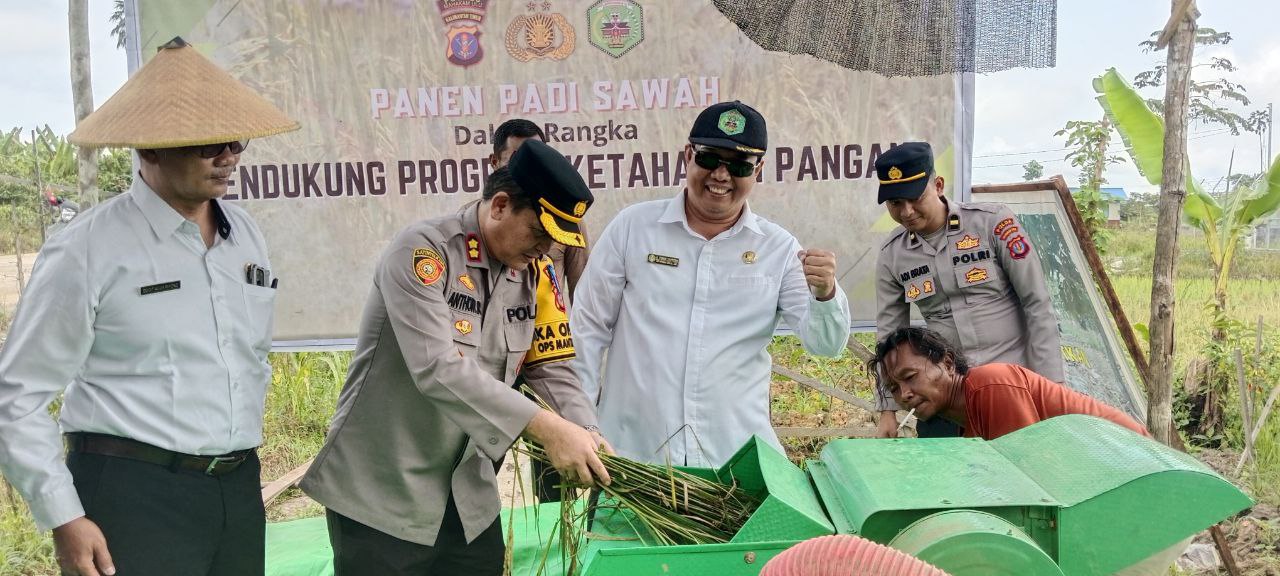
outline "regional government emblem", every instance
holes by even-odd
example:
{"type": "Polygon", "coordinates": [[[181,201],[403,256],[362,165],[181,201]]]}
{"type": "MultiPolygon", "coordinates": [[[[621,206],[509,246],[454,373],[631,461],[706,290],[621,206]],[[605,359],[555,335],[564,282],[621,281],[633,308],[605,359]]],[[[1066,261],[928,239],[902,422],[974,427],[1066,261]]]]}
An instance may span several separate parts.
{"type": "Polygon", "coordinates": [[[598,0],[587,11],[587,17],[590,43],[617,59],[640,43],[644,39],[643,8],[634,0],[598,0]]]}

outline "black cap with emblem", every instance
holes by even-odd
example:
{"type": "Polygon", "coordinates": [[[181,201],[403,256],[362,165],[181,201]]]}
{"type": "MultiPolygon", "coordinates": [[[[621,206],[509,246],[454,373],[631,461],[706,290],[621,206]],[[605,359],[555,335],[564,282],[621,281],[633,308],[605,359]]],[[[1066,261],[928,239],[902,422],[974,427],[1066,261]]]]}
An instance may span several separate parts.
{"type": "Polygon", "coordinates": [[[765,119],[753,108],[737,100],[712,105],[702,111],[695,120],[689,136],[689,141],[694,144],[710,146],[759,155],[763,155],[767,148],[767,133],[765,119]]]}
{"type": "Polygon", "coordinates": [[[557,242],[567,246],[586,247],[579,224],[594,199],[583,179],[573,166],[563,155],[539,140],[527,138],[514,153],[509,161],[508,168],[514,181],[537,202],[540,213],[539,219],[547,233],[557,242]]]}
{"type": "Polygon", "coordinates": [[[899,199],[913,200],[919,197],[931,181],[928,177],[933,171],[934,166],[931,146],[926,142],[906,142],[892,148],[878,157],[875,166],[879,182],[878,203],[882,204],[888,200],[899,199]]]}

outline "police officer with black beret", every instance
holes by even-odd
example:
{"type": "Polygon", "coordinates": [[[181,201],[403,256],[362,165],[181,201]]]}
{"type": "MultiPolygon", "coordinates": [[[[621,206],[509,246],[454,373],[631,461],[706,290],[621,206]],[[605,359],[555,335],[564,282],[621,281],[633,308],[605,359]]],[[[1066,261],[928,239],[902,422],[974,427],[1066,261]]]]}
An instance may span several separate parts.
{"type": "Polygon", "coordinates": [[[417,222],[399,233],[381,257],[363,316],[353,359],[326,442],[300,486],[326,507],[336,575],[459,574],[496,575],[502,572],[503,548],[494,465],[521,434],[543,444],[555,468],[571,482],[610,481],[596,453],[607,446],[595,431],[595,415],[570,367],[553,353],[530,357],[541,307],[555,298],[537,298],[541,267],[535,265],[553,242],[582,246],[579,222],[594,199],[583,181],[563,155],[537,140],[527,140],[515,153],[509,165],[490,174],[481,200],[464,206],[457,214],[417,222]],[[531,387],[561,415],[542,408],[511,387],[517,373],[523,370],[531,387]]]}
{"type": "MultiPolygon", "coordinates": [[[[944,194],[944,178],[935,173],[931,146],[925,142],[908,142],[892,148],[877,159],[875,166],[880,184],[878,198],[899,225],[882,245],[877,262],[877,335],[878,339],[910,323],[910,305],[915,304],[926,324],[964,352],[974,365],[996,362],[1019,364],[1060,383],[1066,381],[1056,315],[1050,302],[1043,271],[1027,232],[1006,205],[991,203],[965,203],[948,200],[944,194]]],[[[880,437],[896,437],[896,402],[883,386],[876,387],[880,437]]],[[[940,419],[917,424],[920,437],[959,435],[959,429],[940,419]]]]}

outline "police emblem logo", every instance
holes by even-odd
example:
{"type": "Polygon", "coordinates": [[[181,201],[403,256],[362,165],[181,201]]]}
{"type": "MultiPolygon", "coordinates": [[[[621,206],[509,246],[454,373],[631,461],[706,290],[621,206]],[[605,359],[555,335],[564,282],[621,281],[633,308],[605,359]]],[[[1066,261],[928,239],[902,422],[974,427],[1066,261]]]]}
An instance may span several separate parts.
{"type": "Polygon", "coordinates": [[[1023,259],[1029,254],[1031,249],[1030,245],[1022,235],[1017,235],[1010,239],[1006,245],[1012,259],[1023,259]]]}
{"type": "Polygon", "coordinates": [[[587,22],[590,43],[615,58],[619,58],[640,43],[644,37],[643,10],[639,3],[632,0],[598,0],[587,11],[587,22]]]}
{"type": "Polygon", "coordinates": [[[415,274],[420,281],[425,286],[429,286],[435,283],[445,273],[445,264],[437,252],[430,248],[419,248],[414,250],[413,257],[413,266],[415,274]]]}
{"type": "Polygon", "coordinates": [[[575,217],[582,217],[585,213],[588,207],[587,202],[583,201],[579,201],[574,207],[572,212],[575,217]]]}
{"type": "Polygon", "coordinates": [[[470,321],[463,319],[465,320],[459,320],[454,323],[455,329],[461,334],[465,335],[471,333],[473,329],[473,327],[470,321]]]}
{"type": "Polygon", "coordinates": [[[741,134],[745,129],[746,119],[742,113],[735,109],[731,109],[722,113],[718,118],[717,127],[725,134],[731,136],[741,134]]]}
{"type": "MultiPolygon", "coordinates": [[[[550,2],[542,2],[543,12],[526,15],[519,15],[510,22],[505,35],[505,46],[509,54],[518,61],[525,62],[538,58],[545,58],[553,60],[564,60],[576,49],[576,33],[563,14],[546,12],[551,6],[550,2]]],[[[528,6],[531,11],[538,5],[532,2],[528,6]]]]}
{"type": "Polygon", "coordinates": [[[481,261],[480,254],[480,241],[477,235],[473,233],[467,235],[466,242],[467,254],[468,262],[477,263],[481,261]]]}
{"type": "Polygon", "coordinates": [[[973,267],[965,275],[965,279],[967,283],[971,284],[984,281],[988,279],[988,271],[984,268],[973,267]]]}
{"type": "Polygon", "coordinates": [[[902,176],[902,171],[898,167],[894,166],[888,170],[887,175],[889,180],[899,180],[902,176]]]}
{"type": "Polygon", "coordinates": [[[970,250],[979,247],[980,243],[979,239],[970,235],[966,234],[963,238],[955,243],[956,250],[970,250]]]}
{"type": "Polygon", "coordinates": [[[444,23],[448,28],[446,35],[446,59],[453,64],[465,67],[475,64],[483,58],[483,50],[480,44],[481,26],[489,0],[437,0],[437,5],[444,23]]]}
{"type": "Polygon", "coordinates": [[[920,296],[921,292],[920,288],[913,283],[909,287],[906,291],[906,295],[909,299],[914,300],[920,296]]]}
{"type": "Polygon", "coordinates": [[[475,286],[474,282],[468,274],[464,274],[458,277],[458,282],[469,290],[475,292],[475,286]]]}
{"type": "Polygon", "coordinates": [[[742,254],[742,259],[743,263],[748,264],[754,264],[757,259],[756,253],[753,251],[747,251],[742,254]]]}
{"type": "Polygon", "coordinates": [[[930,294],[934,292],[934,285],[932,280],[925,280],[922,284],[922,290],[924,294],[930,294]]]}

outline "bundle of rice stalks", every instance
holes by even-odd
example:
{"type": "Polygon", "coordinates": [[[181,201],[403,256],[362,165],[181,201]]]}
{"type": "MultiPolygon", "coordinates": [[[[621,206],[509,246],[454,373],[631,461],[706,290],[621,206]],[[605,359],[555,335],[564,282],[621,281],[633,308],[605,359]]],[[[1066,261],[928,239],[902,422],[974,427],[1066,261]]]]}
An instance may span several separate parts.
{"type": "MultiPolygon", "coordinates": [[[[618,456],[601,453],[600,458],[611,478],[611,485],[598,485],[594,487],[610,499],[601,503],[600,508],[614,508],[638,522],[644,530],[636,530],[642,537],[646,531],[661,545],[723,543],[728,542],[746,522],[761,502],[760,498],[742,488],[731,478],[727,484],[696,476],[670,466],[644,463],[618,456]]],[[[532,458],[548,463],[549,459],[541,446],[527,442],[518,450],[532,458]]],[[[561,529],[568,533],[570,527],[566,526],[561,529]]],[[[586,521],[585,516],[575,521],[586,521]]]]}

